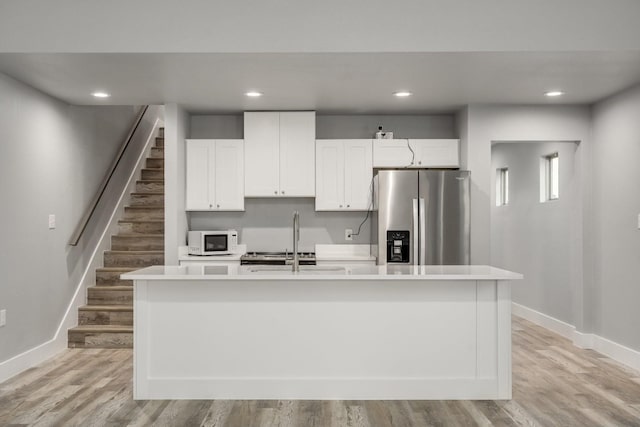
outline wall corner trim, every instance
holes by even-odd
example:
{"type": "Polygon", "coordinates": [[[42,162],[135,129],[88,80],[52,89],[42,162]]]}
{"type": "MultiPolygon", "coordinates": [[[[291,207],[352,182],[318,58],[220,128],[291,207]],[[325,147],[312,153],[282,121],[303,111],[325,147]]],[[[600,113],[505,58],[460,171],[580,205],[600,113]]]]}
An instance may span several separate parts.
{"type": "Polygon", "coordinates": [[[516,303],[512,303],[512,313],[560,335],[572,341],[575,346],[584,349],[592,349],[599,353],[633,369],[640,371],[640,351],[635,350],[595,334],[577,331],[574,326],[562,321],[522,305],[516,303]]]}

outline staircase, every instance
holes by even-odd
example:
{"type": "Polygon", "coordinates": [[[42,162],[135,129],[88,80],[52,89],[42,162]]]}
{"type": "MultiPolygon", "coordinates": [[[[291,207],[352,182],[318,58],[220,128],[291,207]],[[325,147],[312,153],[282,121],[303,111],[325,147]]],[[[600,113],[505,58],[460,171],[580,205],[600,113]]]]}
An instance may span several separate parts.
{"type": "Polygon", "coordinates": [[[131,205],[125,207],[124,216],[119,222],[119,234],[111,236],[111,250],[104,252],[104,267],[96,270],[96,286],[88,287],[87,304],[79,308],[79,326],[68,330],[68,344],[70,348],[133,348],[133,282],[119,279],[121,274],[148,266],[164,264],[164,129],[160,129],[160,135],[146,160],[146,164],[131,196],[131,205]]]}

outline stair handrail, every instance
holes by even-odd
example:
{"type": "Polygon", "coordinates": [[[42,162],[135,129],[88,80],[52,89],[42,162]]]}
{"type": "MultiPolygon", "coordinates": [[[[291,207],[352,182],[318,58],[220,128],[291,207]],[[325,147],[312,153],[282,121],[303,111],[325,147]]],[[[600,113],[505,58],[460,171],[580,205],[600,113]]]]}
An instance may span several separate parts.
{"type": "Polygon", "coordinates": [[[107,173],[103,179],[98,190],[94,196],[90,204],[75,229],[69,242],[69,245],[76,247],[79,241],[99,203],[116,169],[129,145],[136,131],[149,107],[149,105],[145,105],[141,109],[131,127],[107,173]]]}

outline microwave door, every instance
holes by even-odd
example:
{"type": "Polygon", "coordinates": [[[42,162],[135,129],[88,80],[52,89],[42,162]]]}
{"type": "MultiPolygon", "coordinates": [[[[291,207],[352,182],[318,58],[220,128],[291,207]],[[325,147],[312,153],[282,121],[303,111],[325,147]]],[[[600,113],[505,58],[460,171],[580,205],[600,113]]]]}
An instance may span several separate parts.
{"type": "Polygon", "coordinates": [[[205,253],[211,253],[222,252],[227,251],[228,245],[228,236],[225,234],[215,234],[211,235],[204,235],[204,249],[205,253]]]}

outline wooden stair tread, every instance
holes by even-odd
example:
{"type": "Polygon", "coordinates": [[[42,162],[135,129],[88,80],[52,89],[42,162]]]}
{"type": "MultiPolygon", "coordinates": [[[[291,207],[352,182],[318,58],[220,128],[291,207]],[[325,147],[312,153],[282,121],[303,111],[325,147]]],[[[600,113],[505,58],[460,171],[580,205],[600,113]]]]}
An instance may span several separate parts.
{"type": "Polygon", "coordinates": [[[160,205],[160,204],[156,205],[137,205],[127,206],[124,208],[131,210],[131,209],[135,210],[140,209],[164,209],[164,204],[160,205]]]}
{"type": "Polygon", "coordinates": [[[137,270],[137,268],[125,267],[100,267],[95,270],[98,272],[121,272],[119,271],[128,272],[137,270]]]}
{"type": "Polygon", "coordinates": [[[81,325],[76,327],[69,329],[69,332],[94,333],[133,333],[133,326],[109,325],[81,325]]]}
{"type": "Polygon", "coordinates": [[[119,223],[164,223],[164,219],[146,219],[142,220],[134,219],[128,219],[124,220],[119,220],[119,223]]]}
{"type": "MultiPolygon", "coordinates": [[[[142,183],[164,183],[164,180],[160,179],[140,179],[142,180],[138,180],[135,182],[142,183]]],[[[146,194],[150,194],[148,193],[143,193],[146,194]]]]}
{"type": "Polygon", "coordinates": [[[121,234],[113,235],[119,237],[134,238],[132,237],[144,239],[145,238],[163,238],[165,234],[139,234],[123,233],[119,233],[121,234]]]}
{"type": "Polygon", "coordinates": [[[131,286],[116,285],[110,286],[105,286],[95,285],[97,286],[92,286],[87,289],[93,289],[99,291],[111,291],[115,292],[120,291],[130,291],[134,288],[131,286]]]}
{"type": "Polygon", "coordinates": [[[122,312],[133,311],[133,305],[85,305],[78,308],[82,311],[120,311],[122,312]]]}
{"type": "Polygon", "coordinates": [[[126,250],[107,250],[109,251],[104,251],[113,254],[139,255],[147,254],[160,255],[164,255],[164,251],[162,250],[134,250],[130,251],[126,250]]]}

